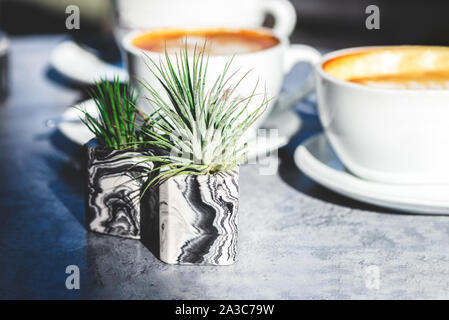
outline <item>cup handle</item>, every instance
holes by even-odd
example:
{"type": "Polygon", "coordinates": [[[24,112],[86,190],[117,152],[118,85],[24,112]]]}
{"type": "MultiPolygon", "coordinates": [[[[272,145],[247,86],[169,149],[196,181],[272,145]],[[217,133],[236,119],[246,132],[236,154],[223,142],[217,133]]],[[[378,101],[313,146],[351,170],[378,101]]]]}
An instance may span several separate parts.
{"type": "Polygon", "coordinates": [[[291,44],[287,49],[284,56],[284,74],[288,73],[297,63],[301,62],[305,62],[309,63],[313,66],[319,62],[322,56],[320,52],[311,46],[299,44],[291,44]]]}
{"type": "Polygon", "coordinates": [[[297,18],[296,15],[296,11],[293,5],[287,0],[261,0],[265,13],[273,15],[274,19],[273,33],[278,36],[282,38],[288,38],[294,30],[296,23],[297,18]]]}
{"type": "MultiPolygon", "coordinates": [[[[287,74],[297,63],[302,62],[310,63],[313,67],[320,61],[322,56],[319,51],[310,46],[298,44],[294,44],[289,46],[286,51],[284,57],[284,74],[287,74]]],[[[288,94],[282,94],[277,98],[276,107],[273,109],[274,113],[279,113],[286,109],[288,109],[299,101],[303,99],[315,89],[315,81],[314,72],[311,72],[303,84],[299,88],[288,94]]]]}

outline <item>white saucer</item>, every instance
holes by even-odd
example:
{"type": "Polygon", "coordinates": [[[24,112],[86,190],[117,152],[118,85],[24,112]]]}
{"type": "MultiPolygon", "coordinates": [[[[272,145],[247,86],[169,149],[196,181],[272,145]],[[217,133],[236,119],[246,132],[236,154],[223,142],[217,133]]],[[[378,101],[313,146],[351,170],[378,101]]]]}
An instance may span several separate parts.
{"type": "Polygon", "coordinates": [[[296,150],[294,155],[294,159],[297,165],[305,174],[318,183],[336,192],[354,199],[376,205],[390,208],[410,213],[441,214],[449,214],[449,185],[400,185],[386,184],[364,180],[348,172],[332,150],[324,134],[320,134],[310,138],[301,144],[296,150]]]}
{"type": "Polygon", "coordinates": [[[127,71],[121,68],[105,62],[100,59],[95,55],[87,50],[81,47],[73,41],[67,40],[55,47],[50,56],[50,63],[57,71],[73,81],[86,85],[92,85],[101,78],[105,78],[111,81],[117,74],[122,82],[128,80],[128,75],[127,71]]]}
{"type": "MultiPolygon", "coordinates": [[[[274,139],[268,139],[262,143],[257,143],[257,141],[249,141],[248,159],[254,159],[258,156],[266,156],[271,151],[287,145],[290,140],[299,130],[301,126],[301,121],[298,115],[293,110],[289,110],[279,114],[268,116],[262,127],[267,129],[278,128],[278,137],[274,139]]],[[[83,145],[94,137],[94,136],[81,121],[77,121],[83,114],[77,109],[80,108],[92,114],[96,114],[96,106],[94,100],[90,99],[77,105],[76,108],[73,107],[66,110],[62,115],[59,123],[57,126],[61,133],[76,144],[83,145]]]]}
{"type": "Polygon", "coordinates": [[[61,133],[67,138],[76,144],[83,145],[94,137],[94,135],[81,121],[77,121],[84,115],[78,108],[79,108],[88,112],[91,114],[97,114],[96,106],[94,100],[90,99],[80,103],[74,107],[69,108],[63,113],[61,117],[61,122],[57,126],[61,133]]]}

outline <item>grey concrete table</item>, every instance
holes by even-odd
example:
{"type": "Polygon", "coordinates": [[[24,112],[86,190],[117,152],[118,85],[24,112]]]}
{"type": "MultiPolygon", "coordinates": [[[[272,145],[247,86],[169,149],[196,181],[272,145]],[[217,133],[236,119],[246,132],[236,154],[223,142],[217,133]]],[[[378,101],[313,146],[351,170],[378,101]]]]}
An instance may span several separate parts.
{"type": "Polygon", "coordinates": [[[82,174],[79,164],[80,150],[57,131],[44,127],[45,119],[59,116],[66,108],[82,97],[81,90],[56,82],[54,72],[47,67],[50,50],[63,38],[51,36],[16,38],[12,42],[11,65],[12,96],[0,107],[0,298],[54,298],[73,299],[82,298],[217,299],[418,298],[449,298],[449,218],[442,216],[425,216],[401,214],[353,201],[333,193],[309,180],[293,165],[291,153],[302,139],[320,130],[316,116],[303,113],[303,129],[280,154],[279,170],[276,175],[262,176],[255,164],[241,168],[241,194],[239,258],[235,265],[226,267],[169,266],[157,260],[140,242],[88,233],[84,226],[84,212],[82,174]],[[78,265],[82,281],[80,290],[67,290],[65,286],[67,265],[78,265]]]}

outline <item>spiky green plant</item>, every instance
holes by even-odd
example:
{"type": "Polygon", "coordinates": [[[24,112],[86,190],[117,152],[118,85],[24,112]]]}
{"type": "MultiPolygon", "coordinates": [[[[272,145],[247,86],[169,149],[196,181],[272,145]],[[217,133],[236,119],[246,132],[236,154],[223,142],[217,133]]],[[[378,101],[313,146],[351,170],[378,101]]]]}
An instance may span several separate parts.
{"type": "Polygon", "coordinates": [[[116,77],[111,81],[103,79],[95,83],[95,90],[90,90],[89,94],[95,102],[98,116],[91,114],[85,110],[79,108],[85,117],[80,119],[96,137],[100,146],[107,147],[116,150],[131,149],[135,149],[140,146],[138,134],[136,131],[136,106],[137,96],[134,91],[130,89],[128,83],[121,84],[119,78],[116,77]]]}
{"type": "Polygon", "coordinates": [[[246,144],[242,143],[242,136],[261,115],[265,111],[268,101],[265,94],[262,103],[251,113],[247,109],[255,95],[257,84],[255,84],[252,94],[246,97],[240,97],[236,95],[236,90],[248,73],[231,85],[230,82],[237,72],[228,75],[233,58],[225,64],[223,71],[217,78],[210,89],[206,91],[206,79],[208,72],[209,56],[204,53],[205,46],[200,50],[195,47],[193,55],[190,59],[186,44],[175,58],[170,58],[166,49],[164,58],[158,63],[147,56],[147,67],[156,78],[162,87],[166,97],[146,81],[140,81],[149,94],[147,98],[155,109],[154,113],[148,116],[148,125],[142,127],[142,131],[147,137],[148,142],[167,154],[142,160],[158,162],[154,170],[159,172],[149,184],[167,179],[173,176],[182,174],[199,175],[211,174],[232,169],[246,160],[246,144]]]}

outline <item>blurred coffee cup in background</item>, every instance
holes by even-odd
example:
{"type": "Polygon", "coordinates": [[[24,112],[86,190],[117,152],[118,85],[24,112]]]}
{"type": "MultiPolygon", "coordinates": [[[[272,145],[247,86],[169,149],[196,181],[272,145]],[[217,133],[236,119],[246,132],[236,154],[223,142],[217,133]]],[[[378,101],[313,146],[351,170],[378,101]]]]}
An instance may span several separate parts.
{"type": "Polygon", "coordinates": [[[114,33],[119,43],[125,34],[132,30],[140,30],[169,27],[185,27],[202,28],[207,27],[258,28],[262,26],[267,15],[271,15],[274,19],[273,32],[277,37],[284,38],[290,36],[296,26],[296,12],[294,6],[287,0],[191,0],[187,1],[183,0],[113,0],[113,19],[114,33]]]}

